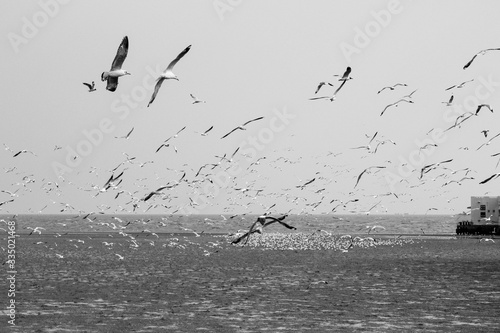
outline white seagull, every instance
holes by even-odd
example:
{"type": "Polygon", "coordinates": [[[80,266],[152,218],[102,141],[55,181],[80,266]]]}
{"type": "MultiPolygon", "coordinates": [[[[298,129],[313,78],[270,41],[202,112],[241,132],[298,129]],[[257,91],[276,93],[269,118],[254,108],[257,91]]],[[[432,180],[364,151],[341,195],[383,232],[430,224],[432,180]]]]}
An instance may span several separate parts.
{"type": "Polygon", "coordinates": [[[200,100],[197,98],[192,94],[190,94],[190,95],[193,100],[192,104],[202,103],[206,103],[206,101],[200,100]]]}
{"type": "Polygon", "coordinates": [[[168,66],[166,70],[162,73],[158,79],[152,96],[148,104],[148,107],[154,101],[159,90],[164,80],[169,79],[174,79],[179,81],[178,77],[172,72],[172,71],[174,67],[181,58],[190,50],[191,46],[190,44],[189,46],[184,49],[168,66]]]}
{"type": "Polygon", "coordinates": [[[132,75],[128,71],[121,69],[123,63],[128,53],[129,42],[127,36],[125,36],[122,41],[118,49],[115,57],[112,63],[111,69],[107,72],[103,72],[101,75],[101,80],[103,81],[107,80],[107,84],[106,89],[113,92],[116,90],[118,83],[118,78],[125,75],[132,75]]]}
{"type": "Polygon", "coordinates": [[[245,126],[250,123],[255,121],[263,119],[264,117],[261,116],[261,117],[256,118],[248,121],[241,125],[233,129],[229,132],[220,138],[223,139],[235,131],[239,129],[240,130],[246,130],[245,126]]]}
{"type": "Polygon", "coordinates": [[[392,91],[393,90],[398,86],[407,86],[407,84],[401,83],[396,83],[396,84],[392,86],[388,86],[384,87],[376,93],[379,94],[386,89],[388,89],[392,91]]]}

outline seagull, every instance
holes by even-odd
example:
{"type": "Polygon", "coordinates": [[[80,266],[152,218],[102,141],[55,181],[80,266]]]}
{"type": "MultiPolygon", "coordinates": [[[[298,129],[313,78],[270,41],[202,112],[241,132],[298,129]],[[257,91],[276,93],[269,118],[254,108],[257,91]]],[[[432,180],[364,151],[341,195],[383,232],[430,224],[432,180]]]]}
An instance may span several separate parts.
{"type": "Polygon", "coordinates": [[[419,152],[421,153],[421,151],[429,147],[438,147],[438,145],[434,143],[429,143],[427,144],[426,144],[423,146],[419,148],[419,152]]]}
{"type": "Polygon", "coordinates": [[[131,134],[134,130],[134,126],[125,136],[117,137],[115,135],[115,138],[119,138],[128,139],[131,134]]]}
{"type": "Polygon", "coordinates": [[[452,106],[453,98],[454,100],[454,95],[451,95],[451,96],[448,102],[440,102],[447,105],[445,106],[452,106]]]}
{"type": "MultiPolygon", "coordinates": [[[[340,81],[346,81],[352,79],[352,77],[349,77],[349,76],[351,72],[351,67],[348,66],[346,69],[346,70],[342,76],[339,80],[340,81]]],[[[335,76],[340,76],[338,75],[332,75],[335,76]]]]}
{"type": "Polygon", "coordinates": [[[493,110],[489,104],[479,104],[477,108],[475,114],[477,116],[479,112],[483,107],[488,108],[493,114],[493,110]]]}
{"type": "Polygon", "coordinates": [[[171,139],[179,137],[178,136],[182,131],[186,129],[186,126],[185,126],[179,130],[176,134],[166,139],[164,142],[167,142],[171,139]]]}
{"type": "Polygon", "coordinates": [[[95,83],[93,80],[91,84],[87,83],[84,82],[83,84],[88,87],[89,90],[87,91],[91,92],[96,91],[95,84],[95,83]]]}
{"type": "Polygon", "coordinates": [[[281,217],[277,218],[272,217],[270,216],[262,215],[257,218],[257,219],[252,225],[247,233],[239,237],[235,240],[232,241],[232,244],[236,244],[238,243],[246,237],[247,237],[245,244],[247,243],[250,236],[252,234],[256,232],[262,233],[262,229],[272,224],[277,222],[289,229],[296,230],[296,228],[287,224],[287,223],[283,222],[283,220],[289,215],[285,215],[281,217]],[[258,228],[254,229],[254,227],[259,223],[261,224],[260,228],[258,228]],[[272,220],[270,221],[265,221],[267,220],[272,220]]]}
{"type": "Polygon", "coordinates": [[[164,186],[162,187],[161,187],[156,190],[151,192],[142,199],[142,201],[146,201],[150,199],[152,196],[162,194],[162,192],[161,191],[167,188],[173,187],[171,186],[164,186]]]}
{"type": "Polygon", "coordinates": [[[459,185],[462,185],[462,181],[467,180],[472,180],[476,178],[472,177],[464,177],[459,180],[452,180],[443,184],[442,186],[445,186],[450,184],[454,182],[455,182],[459,185]]]}
{"type": "Polygon", "coordinates": [[[457,117],[455,121],[455,124],[451,126],[442,132],[445,132],[457,126],[459,126],[468,119],[472,117],[474,114],[470,112],[465,112],[457,117]],[[458,121],[461,119],[462,119],[460,122],[458,121]]]}
{"type": "Polygon", "coordinates": [[[245,126],[250,123],[255,121],[263,119],[264,117],[260,116],[262,117],[260,117],[250,120],[239,126],[238,126],[220,138],[223,139],[235,131],[239,129],[240,130],[246,130],[245,126]]]}
{"type": "Polygon", "coordinates": [[[388,86],[384,87],[376,93],[379,94],[386,89],[394,90],[397,86],[407,86],[407,84],[401,83],[396,83],[396,84],[392,86],[388,86]]]}
{"type": "Polygon", "coordinates": [[[206,101],[203,101],[198,99],[192,94],[190,94],[190,95],[193,100],[192,104],[202,103],[206,103],[206,101]]]}
{"type": "Polygon", "coordinates": [[[476,150],[476,151],[483,147],[483,146],[488,145],[492,142],[491,141],[499,136],[500,136],[500,133],[499,133],[494,136],[487,142],[479,146],[476,150]]]}
{"type": "Polygon", "coordinates": [[[31,228],[33,227],[28,227],[26,228],[32,230],[29,235],[34,234],[32,233],[37,232],[38,234],[42,234],[41,233],[40,229],[45,230],[45,228],[39,227],[31,228]]]}
{"type": "Polygon", "coordinates": [[[387,168],[384,166],[374,166],[367,168],[360,173],[358,177],[355,185],[354,187],[355,189],[358,184],[362,176],[365,172],[369,172],[370,169],[375,168],[387,168]]]}
{"type": "Polygon", "coordinates": [[[116,257],[117,255],[119,260],[123,260],[125,258],[119,254],[116,254],[115,253],[116,257]]]}
{"type": "Polygon", "coordinates": [[[204,132],[203,133],[201,132],[195,132],[201,135],[202,136],[206,136],[208,133],[209,132],[213,129],[214,126],[212,126],[204,132]]]}
{"type": "Polygon", "coordinates": [[[169,79],[174,79],[179,81],[178,77],[172,72],[172,71],[174,67],[181,58],[190,50],[191,46],[190,44],[189,46],[184,49],[168,66],[167,68],[160,76],[157,80],[156,86],[155,86],[153,95],[151,97],[150,102],[149,100],[148,107],[154,101],[159,90],[164,80],[169,79]]]}
{"type": "Polygon", "coordinates": [[[26,150],[22,150],[13,155],[13,157],[16,157],[23,153],[30,153],[35,156],[37,156],[36,154],[30,151],[26,150]]]}
{"type": "Polygon", "coordinates": [[[477,56],[479,55],[483,55],[487,52],[489,51],[500,50],[500,48],[492,48],[488,49],[482,50],[475,54],[469,62],[465,64],[463,68],[464,70],[468,68],[472,63],[477,56]]]}
{"type": "Polygon", "coordinates": [[[470,79],[472,80],[465,81],[459,84],[451,86],[445,89],[445,91],[455,88],[463,88],[463,86],[467,83],[474,81],[474,79],[470,79]]]}
{"type": "Polygon", "coordinates": [[[103,72],[101,75],[101,80],[103,81],[107,80],[107,84],[106,89],[113,92],[116,90],[118,83],[118,78],[125,75],[132,75],[128,71],[121,69],[124,61],[127,56],[129,44],[128,38],[129,37],[125,36],[122,41],[118,49],[109,72],[103,72]]]}
{"type": "Polygon", "coordinates": [[[316,180],[316,178],[314,178],[301,185],[297,185],[296,188],[299,188],[304,189],[304,187],[310,184],[316,180]]]}
{"type": "Polygon", "coordinates": [[[489,130],[482,130],[481,133],[484,135],[485,139],[488,135],[489,130]]]}
{"type": "Polygon", "coordinates": [[[320,82],[315,92],[316,95],[322,87],[326,84],[328,84],[328,85],[333,87],[333,84],[332,84],[328,82],[320,82]]]}
{"type": "Polygon", "coordinates": [[[428,172],[431,170],[436,168],[442,164],[451,162],[454,159],[450,159],[441,162],[430,164],[425,166],[421,169],[420,180],[423,176],[423,174],[428,172]]]}
{"type": "Polygon", "coordinates": [[[389,107],[393,106],[397,107],[401,102],[414,103],[413,101],[404,99],[403,97],[402,99],[401,99],[394,103],[387,105],[381,113],[380,116],[382,116],[389,107]]]}
{"type": "Polygon", "coordinates": [[[334,93],[332,98],[334,99],[335,98],[337,94],[348,80],[352,79],[353,78],[349,76],[351,72],[351,67],[347,67],[347,68],[343,75],[339,80],[339,81],[343,81],[341,85],[339,87],[334,93]]]}

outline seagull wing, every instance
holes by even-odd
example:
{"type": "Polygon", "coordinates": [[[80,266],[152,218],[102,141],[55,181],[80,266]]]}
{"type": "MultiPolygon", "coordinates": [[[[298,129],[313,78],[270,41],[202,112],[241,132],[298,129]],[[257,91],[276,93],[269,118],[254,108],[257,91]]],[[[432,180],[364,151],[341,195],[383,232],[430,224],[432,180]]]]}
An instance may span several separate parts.
{"type": "Polygon", "coordinates": [[[226,134],[222,137],[220,138],[222,139],[226,137],[238,129],[240,128],[238,127],[235,128],[228,133],[226,134]]]}
{"type": "Polygon", "coordinates": [[[475,54],[477,55],[474,55],[472,59],[466,64],[465,64],[463,68],[464,70],[468,68],[472,63],[477,56],[479,54],[475,54]]]}
{"type": "Polygon", "coordinates": [[[22,150],[18,152],[14,155],[12,156],[15,157],[16,157],[22,153],[23,151],[22,150]]]}
{"type": "Polygon", "coordinates": [[[128,138],[134,130],[134,126],[128,133],[126,136],[126,138],[128,138]]]}
{"type": "Polygon", "coordinates": [[[319,93],[319,91],[324,84],[325,86],[325,82],[320,82],[315,92],[316,95],[318,91],[319,93]]]}
{"type": "Polygon", "coordinates": [[[203,134],[206,134],[213,129],[214,126],[211,126],[210,128],[206,130],[203,134]]]}
{"type": "MultiPolygon", "coordinates": [[[[127,36],[125,36],[122,41],[117,51],[117,53],[114,59],[112,64],[111,71],[119,69],[121,69],[123,63],[128,53],[129,42],[127,36]]],[[[109,85],[109,80],[108,83],[109,85]]]]}
{"type": "Polygon", "coordinates": [[[166,70],[167,71],[171,71],[179,60],[190,50],[191,46],[190,44],[189,46],[180,53],[179,54],[168,66],[166,70]]]}
{"type": "Polygon", "coordinates": [[[262,116],[257,118],[256,118],[248,121],[243,124],[242,126],[244,126],[252,122],[263,119],[264,117],[262,116]]]}
{"type": "Polygon", "coordinates": [[[109,91],[113,92],[116,90],[118,83],[118,77],[114,77],[108,76],[107,79],[107,84],[106,89],[109,91]]]}
{"type": "Polygon", "coordinates": [[[378,131],[376,132],[375,133],[372,137],[368,144],[370,144],[374,139],[377,135],[378,133],[378,131]]]}
{"type": "MultiPolygon", "coordinates": [[[[155,86],[155,88],[150,100],[147,106],[149,107],[151,103],[155,100],[157,94],[164,80],[164,79],[160,77],[157,82],[155,86]]],[[[109,84],[109,79],[108,81],[108,86],[109,84]]]]}
{"type": "Polygon", "coordinates": [[[495,177],[498,177],[499,176],[498,172],[497,174],[495,174],[484,180],[479,183],[480,184],[484,184],[486,183],[495,177]]]}
{"type": "Polygon", "coordinates": [[[162,144],[157,148],[156,153],[163,147],[167,147],[170,145],[168,144],[164,145],[166,144],[162,144]]]}
{"type": "Polygon", "coordinates": [[[83,82],[85,83],[82,83],[90,89],[94,88],[93,87],[91,84],[83,82]]]}
{"type": "MultiPolygon", "coordinates": [[[[337,96],[336,95],[341,89],[345,84],[347,81],[348,80],[344,80],[337,90],[334,92],[333,96],[337,96]]],[[[349,66],[348,68],[350,68],[349,66]]]]}
{"type": "Polygon", "coordinates": [[[368,169],[366,169],[364,170],[360,173],[358,177],[355,185],[354,188],[357,186],[362,176],[368,169]]]}
{"type": "Polygon", "coordinates": [[[308,100],[312,100],[325,99],[330,99],[333,97],[329,96],[323,96],[321,97],[317,97],[311,98],[308,100]]]}
{"type": "Polygon", "coordinates": [[[182,132],[182,131],[186,129],[186,126],[185,126],[179,130],[176,134],[177,135],[182,132]]]}

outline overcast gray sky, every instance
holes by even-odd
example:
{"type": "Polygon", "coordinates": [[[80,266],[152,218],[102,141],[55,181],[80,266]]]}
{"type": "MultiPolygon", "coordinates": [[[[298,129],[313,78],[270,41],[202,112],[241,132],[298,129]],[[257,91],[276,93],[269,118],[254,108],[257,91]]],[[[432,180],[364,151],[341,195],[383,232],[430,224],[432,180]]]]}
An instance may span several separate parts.
{"type": "Polygon", "coordinates": [[[44,1],[1,1],[0,6],[2,41],[0,142],[13,150],[0,149],[0,202],[15,199],[0,206],[0,213],[58,212],[69,204],[68,212],[88,211],[128,212],[137,204],[136,212],[177,213],[260,213],[276,202],[273,212],[327,213],[342,202],[359,199],[336,208],[335,213],[363,212],[378,204],[370,213],[428,213],[454,214],[466,210],[472,195],[497,195],[498,180],[478,184],[497,172],[500,137],[478,150],[479,146],[500,132],[497,125],[500,111],[500,50],[478,56],[467,70],[462,67],[480,50],[500,47],[499,1],[226,1],[44,1]],[[101,72],[108,71],[123,36],[129,37],[129,51],[123,67],[133,75],[120,78],[116,92],[108,92],[100,78],[101,72]],[[147,107],[156,77],[189,44],[192,48],[174,69],[180,80],[164,82],[154,103],[147,107]],[[478,104],[490,104],[495,112],[484,109],[460,126],[443,133],[461,113],[475,112],[478,104]],[[124,172],[119,188],[98,192],[125,158],[124,152],[135,159],[120,166],[113,174],[124,172]],[[331,96],[341,83],[333,74],[342,75],[348,66],[352,67],[351,77],[337,94],[335,101],[308,99],[315,96],[331,96]],[[183,182],[145,202],[140,199],[161,186],[174,185],[186,172],[183,182]],[[213,169],[206,167],[195,177],[200,166],[221,161],[217,156],[230,155],[240,146],[231,163],[225,160],[213,169]],[[261,116],[265,117],[223,139],[223,135],[244,122],[261,116]],[[186,125],[186,129],[168,143],[172,145],[154,153],[161,143],[186,125]],[[429,172],[419,179],[423,166],[454,159],[429,172]],[[381,111],[417,88],[410,101],[381,111]],[[97,91],[89,93],[82,82],[95,81],[97,91]],[[335,87],[325,86],[315,95],[316,88],[321,81],[331,82],[335,87]],[[474,79],[462,88],[445,91],[450,86],[474,79]],[[370,150],[352,148],[366,145],[377,131],[370,150]],[[364,173],[355,187],[359,174],[370,166],[384,166],[364,173]],[[392,90],[377,91],[397,83],[407,83],[392,90]],[[192,104],[191,93],[207,103],[192,104]],[[26,149],[36,154],[25,153],[13,158],[14,153],[26,149]],[[115,139],[134,128],[128,139],[115,139]],[[454,94],[453,106],[444,104],[454,94]],[[480,131],[490,130],[487,139],[480,131]],[[198,134],[212,127],[206,136],[198,134]],[[296,187],[314,179],[312,184],[296,187]]]}

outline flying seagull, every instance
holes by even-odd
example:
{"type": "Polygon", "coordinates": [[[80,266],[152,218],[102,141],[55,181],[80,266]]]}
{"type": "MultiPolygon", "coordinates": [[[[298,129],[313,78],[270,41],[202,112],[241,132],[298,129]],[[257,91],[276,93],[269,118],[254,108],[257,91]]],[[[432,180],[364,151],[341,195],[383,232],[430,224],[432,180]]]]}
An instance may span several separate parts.
{"type": "Polygon", "coordinates": [[[348,80],[352,79],[353,78],[349,76],[351,72],[351,67],[347,67],[347,68],[343,75],[339,80],[339,81],[343,81],[341,85],[339,87],[334,93],[332,98],[334,98],[348,80]]]}
{"type": "Polygon", "coordinates": [[[374,166],[367,168],[364,170],[359,174],[355,185],[354,187],[355,189],[358,184],[360,180],[364,173],[369,172],[370,169],[375,168],[387,168],[384,166],[374,166]]]}
{"type": "Polygon", "coordinates": [[[478,55],[483,55],[487,52],[489,51],[500,50],[500,48],[492,48],[488,49],[482,50],[475,54],[470,61],[466,64],[465,64],[463,68],[464,70],[468,68],[472,63],[478,55]]]}
{"type": "Polygon", "coordinates": [[[316,180],[316,178],[314,178],[301,185],[297,185],[296,188],[299,188],[304,189],[304,187],[310,184],[316,180]]]}
{"type": "Polygon", "coordinates": [[[203,133],[201,132],[195,132],[201,135],[202,136],[206,136],[208,133],[209,132],[213,129],[214,126],[212,126],[204,132],[203,133]]]}
{"type": "Polygon", "coordinates": [[[333,84],[332,84],[328,82],[320,82],[316,89],[315,94],[317,94],[322,87],[326,84],[328,84],[328,85],[333,87],[333,84]]]}
{"type": "Polygon", "coordinates": [[[477,116],[479,112],[483,107],[488,108],[493,114],[493,110],[489,104],[479,104],[477,108],[475,114],[477,116]]]}
{"type": "Polygon", "coordinates": [[[185,56],[186,53],[190,50],[191,46],[190,44],[189,46],[184,49],[168,66],[166,70],[161,74],[157,81],[156,85],[154,89],[154,92],[148,104],[148,107],[154,101],[159,90],[164,80],[169,79],[174,79],[178,81],[180,80],[178,78],[172,71],[174,67],[181,58],[185,56]]]}
{"type": "Polygon", "coordinates": [[[125,136],[117,137],[115,135],[115,138],[119,138],[128,139],[131,134],[134,130],[134,126],[125,136]]]}
{"type": "Polygon", "coordinates": [[[287,216],[288,215],[281,216],[283,217],[276,218],[269,216],[263,215],[258,217],[256,221],[253,223],[248,232],[243,235],[232,241],[232,244],[236,244],[238,243],[245,238],[247,238],[245,244],[247,243],[250,236],[252,234],[256,232],[262,233],[262,229],[272,224],[277,222],[289,229],[296,230],[296,228],[287,224],[287,223],[283,222],[283,221],[287,216]],[[261,224],[260,228],[253,229],[255,228],[254,227],[259,223],[261,224]],[[269,220],[271,221],[266,221],[269,220]]]}
{"type": "Polygon", "coordinates": [[[386,89],[394,90],[397,86],[407,86],[407,84],[401,83],[396,83],[396,84],[392,86],[388,86],[384,87],[376,93],[379,94],[386,89]]]}
{"type": "Polygon", "coordinates": [[[403,97],[402,99],[401,99],[394,103],[392,103],[386,106],[382,112],[381,112],[380,116],[382,116],[388,108],[393,106],[397,107],[401,102],[414,103],[413,101],[404,99],[403,97]]]}
{"type": "MultiPolygon", "coordinates": [[[[351,72],[351,67],[348,66],[346,69],[346,70],[342,76],[339,80],[340,81],[346,81],[352,79],[352,77],[349,77],[349,76],[351,72]]],[[[340,76],[338,75],[333,75],[336,76],[340,76]]]]}
{"type": "Polygon", "coordinates": [[[495,136],[491,137],[489,141],[480,145],[476,150],[476,151],[483,147],[484,146],[490,145],[493,139],[498,138],[496,137],[500,136],[500,133],[496,134],[495,136]]]}
{"type": "Polygon", "coordinates": [[[89,90],[87,91],[91,92],[96,91],[95,84],[95,83],[93,80],[91,84],[87,83],[84,82],[83,84],[88,87],[89,90]]]}
{"type": "Polygon", "coordinates": [[[454,159],[450,159],[441,162],[430,164],[425,166],[421,169],[420,178],[418,179],[422,179],[424,173],[426,173],[430,171],[431,170],[436,168],[442,164],[451,162],[454,159]]]}
{"type": "Polygon", "coordinates": [[[163,194],[162,193],[161,191],[172,186],[164,186],[162,187],[161,187],[156,190],[151,192],[142,199],[142,201],[146,201],[148,200],[155,195],[163,194]]]}
{"type": "Polygon", "coordinates": [[[250,123],[255,121],[263,119],[264,117],[261,116],[261,117],[256,118],[248,121],[241,125],[233,129],[229,132],[220,138],[223,139],[235,131],[239,129],[240,130],[246,130],[245,126],[250,123]]]}
{"type": "Polygon", "coordinates": [[[463,86],[467,83],[474,81],[474,79],[470,79],[472,80],[465,81],[459,84],[451,86],[450,87],[445,89],[445,91],[455,88],[463,88],[463,86]]]}
{"type": "Polygon", "coordinates": [[[16,157],[23,153],[30,153],[35,156],[37,156],[36,154],[30,151],[26,150],[22,150],[13,155],[13,157],[16,157]]]}
{"type": "Polygon", "coordinates": [[[107,80],[107,84],[106,89],[113,92],[116,90],[118,83],[118,78],[125,75],[132,75],[128,71],[121,69],[121,68],[126,57],[127,57],[129,44],[128,38],[129,37],[125,36],[122,41],[118,49],[109,72],[103,72],[101,75],[101,80],[103,81],[107,80]]]}
{"type": "Polygon", "coordinates": [[[444,102],[440,102],[447,105],[445,106],[452,106],[453,98],[454,100],[454,95],[451,95],[450,99],[448,100],[450,101],[444,102]]]}
{"type": "Polygon", "coordinates": [[[202,103],[206,103],[206,101],[200,100],[197,98],[192,94],[190,94],[190,95],[193,100],[192,104],[202,103]]]}

